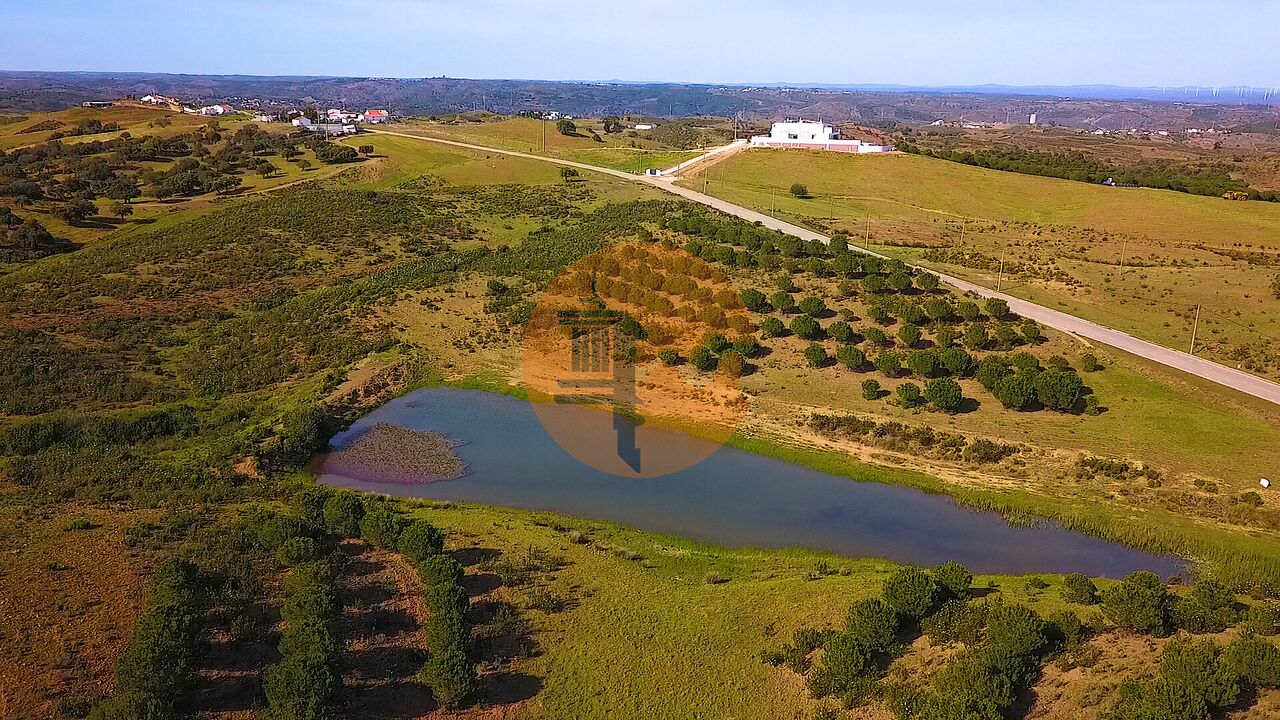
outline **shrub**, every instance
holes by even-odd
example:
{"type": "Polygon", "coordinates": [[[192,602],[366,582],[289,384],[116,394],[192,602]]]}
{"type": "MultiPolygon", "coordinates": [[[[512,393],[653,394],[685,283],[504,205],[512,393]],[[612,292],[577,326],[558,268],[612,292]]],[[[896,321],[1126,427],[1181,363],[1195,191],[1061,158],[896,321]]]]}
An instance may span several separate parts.
{"type": "Polygon", "coordinates": [[[1081,357],[1081,369],[1085,372],[1094,372],[1103,368],[1098,360],[1097,357],[1092,354],[1087,353],[1081,357]]]}
{"type": "Polygon", "coordinates": [[[847,342],[852,338],[853,334],[851,326],[843,320],[839,320],[832,323],[827,329],[828,336],[840,342],[847,342]]]}
{"type": "MultiPolygon", "coordinates": [[[[988,609],[986,633],[984,645],[999,656],[1027,658],[1037,656],[1048,644],[1047,627],[1045,623],[1036,613],[1025,606],[996,602],[988,609]]],[[[1020,685],[1030,681],[1029,677],[1013,678],[1020,685]]]]}
{"type": "Polygon", "coordinates": [[[921,400],[921,390],[915,383],[907,382],[898,386],[895,391],[898,402],[903,408],[913,408],[920,404],[921,400]]]}
{"type": "Polygon", "coordinates": [[[1280,605],[1270,601],[1252,605],[1245,611],[1242,627],[1247,630],[1258,635],[1269,636],[1276,635],[1280,630],[1280,605]]]}
{"type": "Polygon", "coordinates": [[[784,324],[778,318],[769,317],[761,321],[759,328],[761,336],[765,338],[769,338],[782,336],[786,331],[784,324]]]}
{"type": "Polygon", "coordinates": [[[772,306],[780,312],[786,313],[795,308],[795,302],[789,292],[779,290],[769,297],[769,301],[772,306]]]}
{"type": "Polygon", "coordinates": [[[1034,382],[1036,396],[1045,407],[1061,411],[1071,410],[1077,402],[1083,383],[1077,374],[1073,372],[1051,369],[1037,375],[1034,382]]]}
{"type": "Polygon", "coordinates": [[[879,328],[875,327],[867,327],[862,333],[865,340],[877,346],[883,346],[888,344],[888,338],[884,332],[879,328]]]}
{"type": "Polygon", "coordinates": [[[1195,584],[1190,594],[1185,598],[1173,600],[1172,611],[1173,624],[1177,627],[1194,633],[1219,632],[1233,625],[1238,619],[1238,614],[1235,609],[1235,596],[1229,589],[1212,579],[1200,579],[1195,584]]]}
{"type": "Polygon", "coordinates": [[[1065,576],[1062,591],[1062,597],[1066,602],[1078,604],[1090,605],[1098,603],[1098,589],[1091,579],[1081,573],[1072,573],[1065,576]]]}
{"type": "Polygon", "coordinates": [[[1027,408],[1035,396],[1034,387],[1034,380],[1026,374],[1022,373],[1005,376],[997,382],[992,390],[993,394],[1006,408],[1021,410],[1027,408]]]}
{"type": "Polygon", "coordinates": [[[905,292],[913,287],[913,282],[911,277],[902,271],[898,271],[889,275],[886,282],[889,287],[899,292],[905,292]]]}
{"type": "Polygon", "coordinates": [[[398,551],[416,563],[420,563],[428,558],[438,555],[443,552],[444,536],[435,526],[425,520],[417,519],[409,523],[401,532],[396,545],[398,551]]]}
{"type": "Polygon", "coordinates": [[[390,508],[389,503],[383,502],[369,503],[367,509],[359,524],[361,537],[375,547],[386,550],[395,549],[401,534],[408,524],[406,520],[390,508]]]}
{"type": "Polygon", "coordinates": [[[922,630],[933,641],[940,644],[959,642],[974,646],[980,641],[982,631],[986,624],[987,605],[983,604],[970,603],[958,600],[952,600],[945,603],[934,613],[925,618],[922,624],[922,630]]]}
{"type": "Polygon", "coordinates": [[[878,354],[874,361],[874,365],[877,370],[889,377],[897,377],[901,371],[901,363],[898,355],[892,352],[885,351],[878,354]]]}
{"type": "Polygon", "coordinates": [[[963,401],[962,389],[956,381],[950,378],[939,378],[928,381],[924,391],[925,398],[936,407],[946,412],[953,413],[959,409],[963,401]]]}
{"type": "Polygon", "coordinates": [[[280,563],[286,566],[292,566],[315,560],[319,554],[319,546],[313,538],[305,537],[295,537],[282,544],[277,552],[277,557],[280,563]]]}
{"type": "Polygon", "coordinates": [[[1003,319],[1010,314],[1010,310],[1007,301],[999,298],[987,298],[984,304],[985,310],[990,317],[997,320],[1003,319]]]}
{"type": "Polygon", "coordinates": [[[1167,589],[1153,572],[1145,571],[1136,571],[1125,578],[1120,584],[1104,590],[1101,595],[1104,614],[1118,626],[1141,633],[1164,636],[1168,629],[1171,599],[1167,589]]]}
{"type": "Polygon", "coordinates": [[[861,350],[852,345],[844,345],[839,348],[836,353],[836,360],[849,369],[853,370],[857,370],[864,366],[866,362],[866,356],[861,350]]]}
{"type": "Polygon", "coordinates": [[[809,197],[809,192],[805,185],[797,182],[798,183],[793,183],[789,189],[790,194],[798,198],[804,199],[809,197]]]}
{"type": "Polygon", "coordinates": [[[875,400],[879,399],[881,391],[881,386],[879,382],[873,379],[866,379],[861,384],[861,389],[862,397],[866,400],[875,400]]]}
{"type": "Polygon", "coordinates": [[[700,371],[706,372],[713,370],[716,366],[716,357],[705,347],[700,347],[690,359],[690,364],[700,371]]]}
{"type": "Polygon", "coordinates": [[[912,324],[905,324],[898,330],[898,338],[908,347],[913,347],[920,342],[922,335],[920,328],[912,324]]]}
{"type": "Polygon", "coordinates": [[[870,649],[861,643],[854,637],[845,633],[833,633],[827,637],[823,645],[823,664],[815,675],[811,687],[819,697],[832,694],[844,695],[857,687],[860,679],[874,668],[870,649]]]}
{"type": "Polygon", "coordinates": [[[913,620],[918,620],[926,615],[933,607],[937,591],[935,580],[922,570],[912,566],[904,566],[895,572],[884,585],[883,600],[899,614],[913,620]]]}
{"type": "Polygon", "coordinates": [[[669,366],[675,365],[679,362],[680,356],[676,351],[668,348],[661,350],[657,353],[657,357],[660,361],[669,366]]]}
{"type": "Polygon", "coordinates": [[[331,717],[329,707],[341,688],[341,678],[324,656],[312,653],[290,655],[266,669],[263,678],[263,691],[268,705],[263,716],[269,720],[323,720],[331,717]]]}
{"type": "Polygon", "coordinates": [[[822,345],[815,343],[811,343],[804,351],[804,356],[806,360],[811,367],[824,367],[829,361],[828,353],[822,345]]]}
{"type": "Polygon", "coordinates": [[[290,506],[298,517],[312,528],[321,529],[325,528],[324,509],[326,503],[333,493],[330,489],[318,486],[305,488],[295,493],[290,500],[290,506]]]}
{"type": "Polygon", "coordinates": [[[932,569],[931,574],[941,589],[948,593],[951,598],[962,600],[968,598],[974,575],[962,564],[952,561],[948,561],[932,569]]]}
{"type": "Polygon", "coordinates": [[[1274,644],[1246,631],[1234,639],[1223,652],[1221,661],[1231,674],[1251,686],[1257,688],[1280,688],[1280,651],[1274,644]]]}
{"type": "Polygon", "coordinates": [[[1020,329],[1023,337],[1028,344],[1034,345],[1040,343],[1044,338],[1040,326],[1034,319],[1026,318],[1021,322],[1020,329]]]}
{"type": "Polygon", "coordinates": [[[817,317],[826,312],[827,307],[821,298],[810,296],[801,300],[797,306],[799,310],[813,317],[817,317]]]}
{"type": "Polygon", "coordinates": [[[332,533],[345,537],[357,537],[360,530],[359,524],[364,515],[365,509],[362,500],[357,494],[347,491],[335,492],[325,503],[323,513],[325,527],[332,533]]]}
{"type": "Polygon", "coordinates": [[[1219,650],[1213,642],[1190,643],[1180,637],[1172,639],[1161,654],[1160,675],[1171,682],[1192,689],[1195,694],[1203,698],[1211,708],[1221,708],[1233,704],[1240,694],[1237,679],[1224,663],[1219,662],[1219,650]]]}
{"type": "Polygon", "coordinates": [[[898,613],[881,599],[873,598],[857,601],[851,608],[846,618],[845,634],[873,652],[890,653],[897,645],[897,635],[899,627],[898,613]]]}
{"type": "Polygon", "coordinates": [[[964,376],[969,370],[972,365],[973,360],[969,353],[960,348],[954,347],[948,347],[939,354],[938,358],[942,366],[953,376],[964,376]]]}
{"type": "Polygon", "coordinates": [[[958,303],[956,307],[956,314],[962,319],[968,322],[972,322],[978,319],[980,315],[980,309],[978,305],[971,301],[965,300],[958,303]]]}
{"type": "Polygon", "coordinates": [[[977,365],[974,375],[975,379],[986,389],[994,392],[995,387],[1001,380],[1010,375],[1010,371],[1006,362],[1001,357],[989,356],[982,359],[977,365]]]}
{"type": "Polygon", "coordinates": [[[939,285],[939,280],[938,276],[928,272],[918,271],[915,278],[915,284],[921,289],[930,292],[937,289],[939,285]]]}
{"type": "Polygon", "coordinates": [[[771,308],[767,298],[761,291],[753,289],[747,289],[740,292],[740,298],[744,306],[749,310],[753,312],[768,312],[771,308]]]}
{"type": "Polygon", "coordinates": [[[457,647],[448,647],[438,650],[432,649],[429,659],[418,675],[418,681],[430,688],[435,699],[444,709],[455,710],[465,706],[479,688],[474,666],[463,650],[457,647]]]}
{"type": "Polygon", "coordinates": [[[976,323],[970,325],[966,328],[962,338],[964,345],[971,350],[980,350],[984,348],[988,342],[988,336],[985,326],[976,323]]]}
{"type": "Polygon", "coordinates": [[[734,350],[728,350],[720,356],[717,367],[717,371],[731,378],[736,378],[742,375],[745,363],[742,354],[734,350]]]}
{"type": "Polygon", "coordinates": [[[793,319],[790,325],[791,332],[796,336],[805,339],[815,339],[819,337],[821,332],[821,327],[819,323],[811,317],[807,315],[800,315],[793,319]]]}
{"type": "Polygon", "coordinates": [[[946,300],[936,297],[926,300],[923,306],[924,311],[928,317],[934,320],[943,321],[949,319],[954,313],[954,309],[946,300]]]}

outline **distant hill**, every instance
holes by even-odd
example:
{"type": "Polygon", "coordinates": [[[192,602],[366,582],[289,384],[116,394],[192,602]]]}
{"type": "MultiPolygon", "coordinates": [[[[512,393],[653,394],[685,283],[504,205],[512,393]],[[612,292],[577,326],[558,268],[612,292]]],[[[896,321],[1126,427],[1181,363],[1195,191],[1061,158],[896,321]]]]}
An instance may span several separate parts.
{"type": "Polygon", "coordinates": [[[356,108],[387,107],[398,113],[428,115],[483,109],[506,113],[534,110],[553,110],[578,115],[639,114],[662,117],[701,115],[732,116],[739,113],[759,120],[798,115],[881,126],[897,122],[924,123],[939,119],[980,122],[1025,121],[1033,111],[1041,123],[1090,128],[1182,129],[1188,126],[1225,128],[1276,123],[1279,99],[1260,89],[1232,89],[1214,96],[1212,90],[1189,88],[1122,88],[1110,86],[1046,87],[983,86],[935,88],[881,85],[796,86],[776,84],[747,85],[707,85],[664,83],[598,83],[525,80],[415,79],[291,76],[188,75],[153,73],[48,72],[0,72],[0,109],[17,112],[58,109],[86,101],[159,93],[176,96],[194,104],[225,102],[241,107],[299,106],[310,103],[356,108]]]}

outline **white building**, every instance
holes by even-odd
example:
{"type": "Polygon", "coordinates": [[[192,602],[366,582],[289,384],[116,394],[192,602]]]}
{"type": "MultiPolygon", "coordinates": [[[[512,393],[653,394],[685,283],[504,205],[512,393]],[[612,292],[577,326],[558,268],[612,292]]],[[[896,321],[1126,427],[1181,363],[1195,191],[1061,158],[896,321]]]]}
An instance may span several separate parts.
{"type": "Polygon", "coordinates": [[[839,130],[820,122],[799,120],[773,123],[770,134],[751,137],[752,147],[793,148],[816,149],[856,153],[876,153],[894,151],[894,146],[876,145],[859,140],[841,138],[839,130]]]}
{"type": "Polygon", "coordinates": [[[373,124],[384,123],[388,121],[389,117],[388,111],[380,109],[370,109],[361,115],[360,119],[364,122],[373,124]]]}
{"type": "Polygon", "coordinates": [[[655,126],[652,124],[648,124],[641,123],[634,125],[634,129],[638,131],[643,131],[652,130],[655,126]]]}
{"type": "Polygon", "coordinates": [[[308,118],[303,116],[299,116],[292,119],[291,124],[296,127],[302,127],[304,128],[312,125],[312,121],[308,118]]]}
{"type": "Polygon", "coordinates": [[[230,114],[235,112],[231,106],[223,104],[216,105],[206,106],[199,109],[200,114],[208,116],[212,116],[230,114]]]}

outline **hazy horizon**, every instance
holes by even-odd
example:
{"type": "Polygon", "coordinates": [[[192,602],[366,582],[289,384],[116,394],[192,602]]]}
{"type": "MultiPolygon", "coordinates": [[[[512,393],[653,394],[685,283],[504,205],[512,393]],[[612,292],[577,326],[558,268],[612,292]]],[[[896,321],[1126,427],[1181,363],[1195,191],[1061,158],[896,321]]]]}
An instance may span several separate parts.
{"type": "Polygon", "coordinates": [[[9,26],[39,28],[38,33],[16,33],[0,49],[0,66],[18,71],[207,74],[275,76],[519,79],[574,82],[827,85],[871,85],[929,87],[1000,85],[1018,87],[1068,86],[1273,88],[1280,84],[1271,49],[1280,45],[1280,27],[1264,21],[1280,4],[1226,0],[1207,12],[1199,2],[1138,0],[1122,5],[1086,0],[1071,7],[1017,7],[981,1],[958,6],[936,0],[905,7],[842,8],[823,13],[797,13],[760,0],[731,3],[658,0],[635,6],[571,6],[514,0],[477,0],[464,5],[436,0],[376,0],[357,6],[325,0],[281,0],[271,5],[225,0],[213,12],[205,6],[131,0],[109,6],[77,0],[57,0],[39,5],[0,9],[0,16],[9,26]]]}

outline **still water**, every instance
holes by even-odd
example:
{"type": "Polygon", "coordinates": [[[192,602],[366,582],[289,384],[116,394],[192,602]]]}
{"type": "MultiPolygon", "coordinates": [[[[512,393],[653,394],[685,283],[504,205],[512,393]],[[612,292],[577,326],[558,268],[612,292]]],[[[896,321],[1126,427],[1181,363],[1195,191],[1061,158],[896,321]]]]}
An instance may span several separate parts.
{"type": "MultiPolygon", "coordinates": [[[[393,495],[557,512],[582,518],[611,521],[639,529],[731,547],[802,547],[854,557],[872,556],[929,566],[953,559],[980,573],[1081,572],[1093,576],[1121,577],[1141,568],[1167,577],[1183,570],[1185,563],[1174,557],[1158,556],[1070,531],[1049,523],[1029,527],[1011,525],[996,513],[968,510],[948,498],[898,486],[852,480],[727,447],[716,449],[704,462],[680,472],[656,478],[623,478],[596,470],[574,458],[551,439],[526,401],[486,391],[435,388],[417,391],[383,405],[333,439],[335,449],[378,422],[443,433],[463,443],[456,451],[470,467],[464,478],[426,484],[390,483],[361,479],[359,469],[345,468],[342,476],[322,471],[321,480],[327,484],[393,495]]],[[[703,442],[677,431],[641,426],[637,434],[657,433],[647,441],[703,442]]],[[[564,413],[596,413],[585,408],[563,407],[564,413]]]]}

